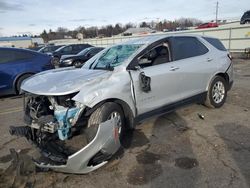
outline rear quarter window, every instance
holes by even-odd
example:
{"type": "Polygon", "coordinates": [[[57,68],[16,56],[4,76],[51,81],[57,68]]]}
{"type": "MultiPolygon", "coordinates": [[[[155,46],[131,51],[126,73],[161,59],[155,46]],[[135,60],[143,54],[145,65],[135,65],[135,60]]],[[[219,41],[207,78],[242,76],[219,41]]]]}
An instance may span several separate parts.
{"type": "Polygon", "coordinates": [[[227,50],[224,46],[219,39],[212,38],[208,37],[202,37],[213,46],[219,50],[223,51],[227,51],[227,50]]]}
{"type": "Polygon", "coordinates": [[[203,55],[207,53],[208,51],[207,47],[203,44],[195,37],[175,37],[173,43],[173,52],[174,58],[175,60],[179,60],[192,57],[203,55]]]}

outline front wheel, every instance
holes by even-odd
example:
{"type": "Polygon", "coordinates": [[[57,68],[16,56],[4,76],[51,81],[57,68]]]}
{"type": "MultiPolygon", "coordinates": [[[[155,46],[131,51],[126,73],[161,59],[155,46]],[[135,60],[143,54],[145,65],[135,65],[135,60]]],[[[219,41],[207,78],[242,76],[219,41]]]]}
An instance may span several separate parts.
{"type": "Polygon", "coordinates": [[[104,122],[113,118],[117,118],[117,130],[120,141],[122,144],[123,135],[124,137],[125,127],[125,119],[123,111],[121,107],[117,104],[113,102],[107,102],[105,103],[94,111],[91,115],[88,121],[88,130],[87,139],[89,143],[95,136],[100,123],[104,122]]]}
{"type": "Polygon", "coordinates": [[[208,90],[206,99],[205,104],[207,106],[213,108],[220,108],[225,102],[227,95],[227,85],[225,79],[220,76],[215,76],[211,82],[208,90]]]}
{"type": "Polygon", "coordinates": [[[74,67],[78,68],[82,67],[82,65],[81,61],[75,61],[73,64],[74,67]]]}

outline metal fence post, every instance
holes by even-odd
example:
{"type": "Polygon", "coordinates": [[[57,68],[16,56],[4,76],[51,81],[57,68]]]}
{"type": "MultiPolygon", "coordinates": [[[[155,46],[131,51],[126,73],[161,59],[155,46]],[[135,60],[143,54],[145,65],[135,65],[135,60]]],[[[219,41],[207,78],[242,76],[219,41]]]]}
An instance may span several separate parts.
{"type": "Polygon", "coordinates": [[[231,40],[232,28],[230,28],[229,31],[229,43],[228,50],[231,51],[231,40]]]}

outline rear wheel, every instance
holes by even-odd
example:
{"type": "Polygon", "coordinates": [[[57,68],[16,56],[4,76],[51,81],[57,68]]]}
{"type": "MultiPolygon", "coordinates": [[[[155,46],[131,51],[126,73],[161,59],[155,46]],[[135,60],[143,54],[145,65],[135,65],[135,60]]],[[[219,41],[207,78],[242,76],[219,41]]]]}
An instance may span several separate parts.
{"type": "Polygon", "coordinates": [[[120,141],[121,142],[124,135],[125,129],[125,120],[122,108],[117,104],[112,102],[108,102],[106,103],[105,103],[94,111],[91,115],[88,121],[87,136],[88,143],[89,142],[95,137],[99,124],[108,120],[115,118],[117,118],[117,129],[120,141]]]}
{"type": "Polygon", "coordinates": [[[207,106],[213,108],[220,108],[225,102],[227,95],[227,85],[225,79],[220,76],[215,76],[213,80],[211,82],[208,90],[206,99],[205,104],[207,106]]]}
{"type": "Polygon", "coordinates": [[[24,75],[19,78],[18,79],[16,83],[16,94],[20,94],[21,89],[21,85],[23,81],[33,75],[31,74],[26,74],[24,75]]]}

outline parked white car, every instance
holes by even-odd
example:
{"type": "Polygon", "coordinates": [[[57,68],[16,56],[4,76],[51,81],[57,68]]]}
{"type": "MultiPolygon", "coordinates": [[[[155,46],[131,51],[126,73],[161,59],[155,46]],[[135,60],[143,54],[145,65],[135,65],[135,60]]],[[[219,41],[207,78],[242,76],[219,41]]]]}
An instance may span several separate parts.
{"type": "Polygon", "coordinates": [[[233,82],[233,68],[229,53],[218,39],[195,35],[155,35],[113,46],[102,51],[86,62],[82,69],[68,68],[48,71],[35,75],[24,82],[21,88],[25,94],[25,119],[28,126],[22,127],[11,127],[11,133],[17,135],[23,135],[37,145],[44,159],[36,160],[36,164],[40,167],[53,169],[59,171],[73,173],[87,173],[104,165],[119,148],[122,143],[127,129],[133,129],[136,124],[150,117],[171,111],[181,106],[192,103],[203,103],[210,107],[219,108],[225,103],[227,92],[231,87],[233,82]],[[86,144],[73,151],[68,142],[83,134],[87,136],[86,144]]]}

